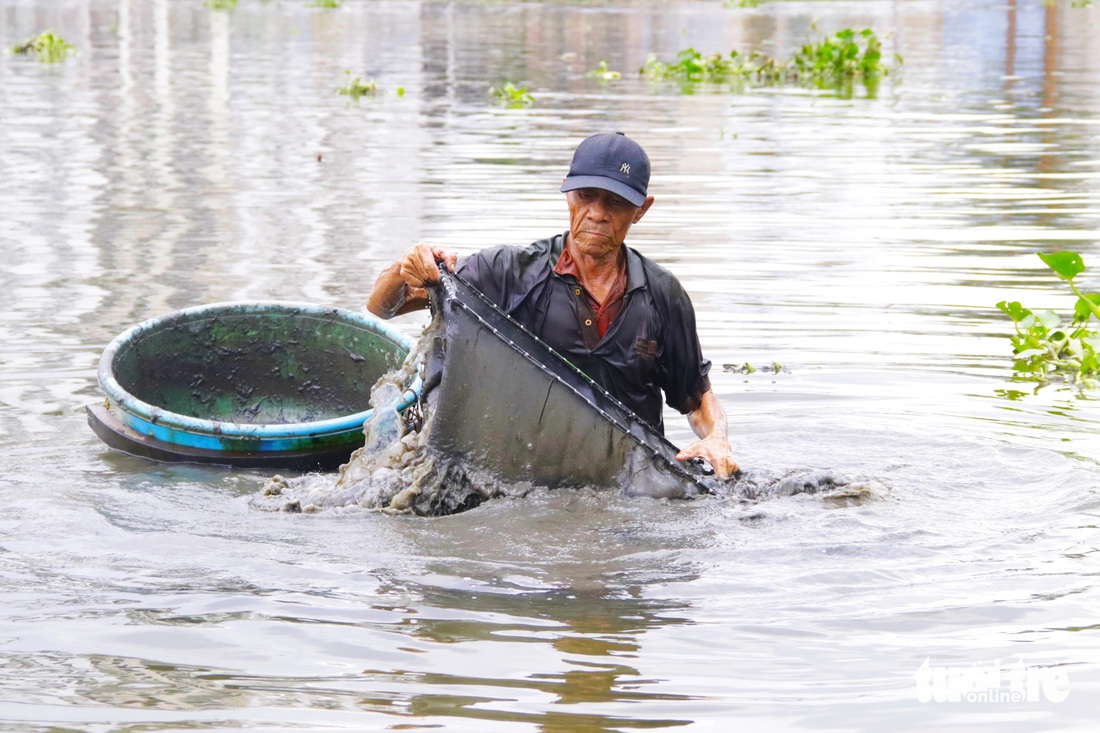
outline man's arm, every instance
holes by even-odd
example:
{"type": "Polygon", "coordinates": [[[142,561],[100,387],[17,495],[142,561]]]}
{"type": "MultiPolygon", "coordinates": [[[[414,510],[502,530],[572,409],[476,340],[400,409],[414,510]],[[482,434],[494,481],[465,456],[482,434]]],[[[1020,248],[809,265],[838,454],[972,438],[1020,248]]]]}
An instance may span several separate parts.
{"type": "Polygon", "coordinates": [[[383,319],[425,308],[428,304],[428,296],[425,286],[439,281],[437,262],[443,262],[449,270],[453,271],[457,261],[456,255],[444,249],[421,242],[405,252],[394,264],[384,270],[377,279],[368,299],[367,310],[383,319]]]}
{"type": "Polygon", "coordinates": [[[699,407],[686,415],[694,433],[701,439],[681,450],[676,456],[677,460],[688,460],[692,458],[704,458],[714,469],[718,478],[726,478],[738,471],[739,467],[732,455],[732,450],[727,438],[727,419],[724,409],[713,391],[709,390],[702,395],[699,407]]]}

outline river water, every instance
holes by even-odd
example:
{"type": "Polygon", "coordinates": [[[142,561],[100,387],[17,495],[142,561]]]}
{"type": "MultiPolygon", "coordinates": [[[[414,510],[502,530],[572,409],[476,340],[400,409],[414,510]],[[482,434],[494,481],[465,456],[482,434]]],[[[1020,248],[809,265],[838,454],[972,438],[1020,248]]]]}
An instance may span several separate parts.
{"type": "MultiPolygon", "coordinates": [[[[1093,730],[1100,678],[1099,396],[1012,381],[1008,321],[993,306],[1002,298],[1069,312],[1073,300],[1033,254],[1070,247],[1100,268],[1100,9],[1038,0],[774,2],[747,9],[715,2],[358,2],[330,10],[287,0],[241,0],[235,11],[208,10],[199,0],[0,0],[0,40],[4,48],[51,27],[78,49],[59,65],[0,53],[0,526],[0,726],[9,731],[328,730],[612,731],[662,728],[780,730],[1093,730]],[[630,241],[678,275],[692,296],[739,462],[768,470],[832,469],[870,478],[888,489],[882,498],[850,507],[805,495],[747,505],[719,499],[669,502],[582,491],[536,492],[437,520],[358,513],[279,514],[250,508],[265,473],[149,462],[108,450],[85,425],[84,405],[102,399],[94,374],[100,350],[126,327],[178,308],[220,301],[279,298],[359,309],[379,269],[420,238],[463,252],[501,243],[526,243],[566,227],[559,182],[574,144],[591,132],[624,129],[649,149],[656,203],[630,241]],[[730,90],[649,83],[635,73],[650,52],[757,50],[784,58],[810,36],[847,27],[872,27],[905,62],[870,98],[859,86],[849,100],[800,88],[730,90]],[[535,103],[519,110],[495,105],[486,87],[509,81],[528,87],[535,103]],[[356,100],[335,93],[350,73],[379,83],[381,93],[356,100]],[[603,59],[624,78],[605,82],[584,76],[603,59]],[[785,366],[779,373],[736,371],[744,363],[785,366]]],[[[672,440],[690,436],[682,417],[666,415],[672,440]]],[[[416,337],[426,319],[405,315],[396,326],[416,337]]]]}

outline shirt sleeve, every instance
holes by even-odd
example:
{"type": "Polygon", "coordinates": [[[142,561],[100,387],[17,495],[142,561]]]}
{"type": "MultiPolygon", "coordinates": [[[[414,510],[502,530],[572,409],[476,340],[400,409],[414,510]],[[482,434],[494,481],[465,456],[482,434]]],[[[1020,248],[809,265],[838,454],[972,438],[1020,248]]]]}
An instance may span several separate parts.
{"type": "Polygon", "coordinates": [[[683,414],[687,414],[699,408],[704,394],[711,389],[709,377],[711,362],[704,358],[698,336],[694,309],[689,297],[680,284],[674,278],[668,290],[664,361],[664,382],[661,386],[665,394],[666,403],[683,414]]]}
{"type": "Polygon", "coordinates": [[[456,272],[504,312],[512,315],[544,278],[545,270],[549,267],[546,253],[550,244],[549,240],[541,240],[523,248],[505,245],[487,248],[470,255],[459,262],[456,272]]]}
{"type": "Polygon", "coordinates": [[[514,258],[513,247],[491,247],[472,254],[459,261],[455,272],[499,307],[507,311],[512,290],[512,280],[514,280],[514,258]]]}

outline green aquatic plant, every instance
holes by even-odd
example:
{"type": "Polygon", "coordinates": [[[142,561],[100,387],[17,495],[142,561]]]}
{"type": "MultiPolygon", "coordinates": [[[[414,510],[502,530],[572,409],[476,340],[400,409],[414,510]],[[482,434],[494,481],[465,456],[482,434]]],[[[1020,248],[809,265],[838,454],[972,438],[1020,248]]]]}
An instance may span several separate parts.
{"type": "MultiPolygon", "coordinates": [[[[352,77],[349,69],[345,71],[347,82],[344,86],[337,88],[338,93],[356,100],[364,96],[374,97],[382,91],[374,80],[370,80],[366,82],[361,81],[359,76],[352,77]]],[[[403,96],[403,89],[399,92],[399,96],[403,96]]]]}
{"type": "Polygon", "coordinates": [[[615,80],[621,78],[621,72],[610,69],[607,60],[601,60],[597,68],[586,73],[585,76],[589,78],[594,78],[603,81],[615,80]]]}
{"type": "Polygon", "coordinates": [[[204,6],[214,10],[231,10],[236,8],[238,4],[238,0],[204,0],[204,6]]]}
{"type": "Polygon", "coordinates": [[[499,87],[495,86],[491,86],[488,91],[499,103],[510,108],[516,108],[529,106],[533,103],[534,99],[525,87],[517,87],[511,82],[506,82],[499,87]]]}
{"type": "MultiPolygon", "coordinates": [[[[794,83],[813,85],[819,88],[835,88],[843,96],[849,96],[855,82],[862,82],[872,96],[879,80],[891,71],[882,59],[882,42],[870,28],[858,31],[846,29],[821,40],[804,44],[792,58],[784,61],[755,52],[744,56],[734,49],[727,56],[719,53],[705,55],[691,47],[680,51],[673,62],[663,62],[651,53],[639,72],[648,79],[656,81],[673,80],[680,81],[685,92],[690,92],[695,83],[723,84],[728,83],[738,85],[751,84],[772,85],[794,83]]],[[[894,55],[896,63],[901,64],[901,56],[894,55]]]]}
{"type": "Polygon", "coordinates": [[[649,80],[659,80],[672,79],[690,82],[722,83],[736,77],[750,76],[754,67],[738,62],[738,51],[732,51],[728,57],[718,53],[706,56],[693,48],[687,48],[678,53],[675,61],[668,63],[661,62],[654,54],[650,54],[639,72],[649,80]]]}
{"type": "Polygon", "coordinates": [[[750,363],[746,362],[740,365],[733,363],[729,363],[723,364],[723,370],[729,372],[740,373],[746,375],[752,374],[758,372],[777,374],[784,373],[790,373],[789,369],[778,362],[773,361],[770,365],[765,365],[758,368],[750,363]]]}
{"type": "Polygon", "coordinates": [[[40,61],[53,63],[62,61],[75,51],[75,47],[60,37],[52,30],[46,30],[13,47],[12,51],[17,54],[34,54],[40,61]]]}
{"type": "Polygon", "coordinates": [[[1064,251],[1052,253],[1037,253],[1041,259],[1077,296],[1073,315],[1068,324],[1063,327],[1063,319],[1052,310],[1031,311],[1015,301],[1002,301],[996,304],[998,308],[1012,318],[1016,333],[1011,338],[1015,357],[1014,370],[1019,378],[1046,383],[1054,377],[1092,389],[1100,388],[1100,333],[1090,328],[1094,316],[1100,323],[1100,293],[1082,293],[1073,280],[1085,270],[1083,259],[1077,252],[1064,251]]]}
{"type": "Polygon", "coordinates": [[[804,44],[791,60],[790,67],[796,80],[805,80],[821,88],[832,87],[846,87],[859,80],[871,88],[879,79],[889,73],[889,68],[882,60],[881,41],[871,29],[857,31],[846,29],[818,41],[804,44]]]}

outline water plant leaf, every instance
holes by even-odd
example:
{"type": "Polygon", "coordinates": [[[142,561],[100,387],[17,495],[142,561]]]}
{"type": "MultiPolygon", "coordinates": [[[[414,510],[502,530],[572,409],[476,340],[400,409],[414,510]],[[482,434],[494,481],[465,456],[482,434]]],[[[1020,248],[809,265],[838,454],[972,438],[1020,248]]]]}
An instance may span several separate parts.
{"type": "Polygon", "coordinates": [[[1082,294],[1075,305],[1075,313],[1078,321],[1088,321],[1090,317],[1094,315],[1100,320],[1100,293],[1091,293],[1087,294],[1082,294]]]}
{"type": "Polygon", "coordinates": [[[1047,330],[1057,328],[1061,323],[1061,317],[1055,311],[1048,309],[1032,312],[1040,324],[1047,330]]]}
{"type": "Polygon", "coordinates": [[[1020,302],[1016,301],[1009,302],[1007,301],[1001,301],[996,304],[996,307],[1011,317],[1014,322],[1019,322],[1028,316],[1033,315],[1030,310],[1022,306],[1020,302]]]}
{"type": "Polygon", "coordinates": [[[1039,258],[1058,275],[1061,279],[1069,281],[1085,270],[1083,259],[1078,253],[1070,251],[1049,253],[1038,253],[1039,258]]]}

